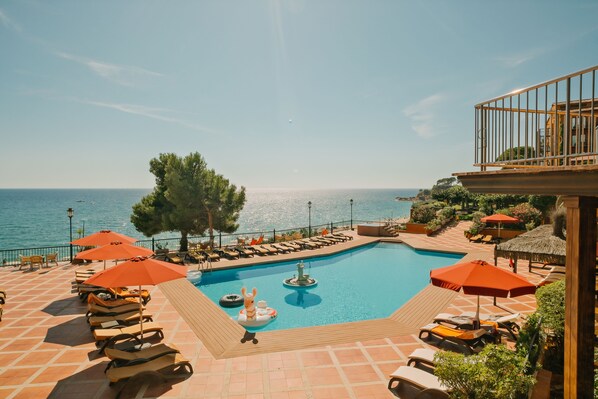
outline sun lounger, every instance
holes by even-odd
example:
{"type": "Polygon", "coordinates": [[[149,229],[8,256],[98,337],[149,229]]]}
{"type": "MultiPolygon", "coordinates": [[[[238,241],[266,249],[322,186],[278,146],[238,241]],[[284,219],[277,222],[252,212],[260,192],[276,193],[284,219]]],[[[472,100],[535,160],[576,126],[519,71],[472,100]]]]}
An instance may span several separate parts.
{"type": "MultiPolygon", "coordinates": [[[[103,353],[104,349],[111,346],[119,340],[130,339],[136,340],[141,345],[141,341],[136,337],[141,335],[141,324],[136,324],[125,327],[118,327],[102,329],[95,329],[93,333],[97,346],[101,346],[99,352],[99,353],[103,353]]],[[[158,336],[163,339],[163,328],[158,324],[154,322],[150,322],[146,323],[143,323],[143,335],[151,333],[158,336]]]]}
{"type": "Polygon", "coordinates": [[[205,250],[207,251],[202,251],[202,253],[206,258],[207,259],[212,262],[219,261],[220,259],[220,255],[217,254],[210,250],[205,250]]]}
{"type": "Polygon", "coordinates": [[[5,305],[6,297],[6,292],[2,290],[1,292],[0,290],[0,321],[2,320],[3,308],[4,303],[5,305]]]}
{"type": "Polygon", "coordinates": [[[161,343],[143,349],[130,351],[125,351],[113,348],[105,348],[105,355],[111,360],[106,367],[105,372],[112,367],[120,367],[130,365],[138,362],[149,361],[164,355],[175,354],[181,352],[172,344],[169,346],[161,343]]]}
{"type": "Polygon", "coordinates": [[[108,291],[113,295],[118,298],[123,298],[121,299],[130,298],[138,298],[140,295],[143,304],[147,304],[151,299],[150,292],[145,289],[141,290],[141,294],[138,290],[131,290],[121,287],[116,288],[109,288],[108,291]]]}
{"type": "Polygon", "coordinates": [[[334,236],[337,237],[346,238],[348,240],[353,240],[353,236],[342,233],[330,233],[334,236]]]}
{"type": "Polygon", "coordinates": [[[479,242],[484,236],[480,234],[476,234],[478,235],[474,235],[470,237],[469,236],[469,241],[472,242],[479,242]]]}
{"type": "Polygon", "coordinates": [[[311,249],[314,249],[322,247],[324,245],[321,243],[315,242],[306,238],[298,240],[296,240],[304,244],[311,249]]]}
{"type": "Polygon", "coordinates": [[[401,366],[390,374],[390,379],[388,384],[388,388],[394,395],[399,396],[396,393],[401,384],[408,384],[422,391],[418,395],[425,393],[430,395],[427,397],[449,398],[446,387],[440,382],[436,376],[432,374],[414,367],[405,366],[401,366]],[[394,382],[397,384],[393,386],[394,382]]]}
{"type": "Polygon", "coordinates": [[[484,235],[480,240],[480,242],[485,243],[491,243],[495,240],[494,239],[492,235],[484,235]]]}
{"type": "Polygon", "coordinates": [[[252,249],[247,248],[243,246],[239,246],[235,247],[235,249],[239,254],[240,256],[248,258],[251,257],[253,257],[255,253],[252,249]]]}
{"type": "Polygon", "coordinates": [[[446,341],[456,344],[470,354],[474,353],[478,347],[482,347],[487,343],[492,343],[496,342],[496,338],[485,329],[481,328],[476,330],[465,330],[449,327],[435,323],[432,323],[424,326],[420,329],[419,338],[421,339],[425,334],[429,339],[433,336],[439,338],[440,340],[438,344],[440,346],[446,341]]]}
{"type": "Polygon", "coordinates": [[[300,251],[302,248],[302,246],[297,244],[293,242],[284,242],[280,243],[281,246],[285,246],[289,248],[294,251],[300,251]]]}
{"type": "Polygon", "coordinates": [[[164,255],[164,260],[167,262],[180,265],[184,265],[184,262],[186,254],[180,253],[168,253],[164,255]]]}
{"type": "Polygon", "coordinates": [[[113,295],[111,291],[104,287],[97,286],[85,284],[75,284],[72,288],[76,291],[79,297],[82,302],[88,299],[89,295],[94,294],[96,295],[101,294],[113,295]]]}
{"type": "MultiPolygon", "coordinates": [[[[95,303],[88,303],[88,310],[86,314],[88,318],[92,316],[115,316],[132,312],[139,312],[139,304],[128,301],[123,301],[128,303],[119,306],[111,307],[107,307],[99,305],[95,303]]],[[[142,311],[144,308],[142,306],[142,311]]]]}
{"type": "Polygon", "coordinates": [[[432,349],[426,348],[418,348],[411,353],[408,358],[407,366],[413,366],[418,367],[421,363],[429,367],[435,367],[435,362],[434,357],[437,351],[432,349]]]}
{"type": "Polygon", "coordinates": [[[194,249],[193,250],[189,250],[186,254],[184,260],[188,262],[194,263],[198,263],[203,261],[207,258],[199,251],[194,249]]]}
{"type": "MultiPolygon", "coordinates": [[[[127,379],[138,380],[145,376],[150,381],[158,381],[165,382],[164,373],[176,372],[185,370],[189,373],[193,373],[193,369],[189,361],[179,353],[175,353],[162,356],[146,361],[138,361],[133,364],[117,367],[112,367],[106,371],[106,375],[109,380],[111,385],[119,381],[127,379]]],[[[127,389],[125,384],[119,393],[127,389]]]]}
{"type": "Polygon", "coordinates": [[[96,304],[107,308],[111,308],[118,307],[124,305],[128,305],[132,303],[138,306],[138,302],[135,298],[117,299],[107,299],[102,296],[93,293],[89,293],[87,300],[88,304],[96,304]]]}
{"type": "Polygon", "coordinates": [[[263,248],[259,245],[255,245],[255,244],[250,246],[254,251],[257,254],[261,256],[265,256],[269,254],[269,252],[267,249],[263,248]]]}
{"type": "Polygon", "coordinates": [[[566,273],[566,269],[565,266],[555,265],[553,266],[551,266],[549,270],[549,273],[559,273],[564,274],[566,273]]]}
{"type": "Polygon", "coordinates": [[[337,243],[334,241],[330,240],[320,237],[312,237],[311,240],[313,242],[320,243],[327,246],[337,243]]]}
{"type": "Polygon", "coordinates": [[[564,273],[552,272],[551,272],[543,278],[543,280],[539,282],[537,286],[540,287],[560,280],[564,280],[566,275],[564,273]]]}
{"type": "MultiPolygon", "coordinates": [[[[496,325],[499,330],[504,329],[516,342],[520,327],[517,322],[520,317],[520,313],[513,313],[515,314],[500,315],[496,315],[480,314],[480,319],[487,322],[496,323],[496,325]]],[[[464,312],[460,315],[463,317],[475,318],[475,312],[464,312]]]]}
{"type": "MultiPolygon", "coordinates": [[[[92,328],[101,326],[101,324],[111,322],[116,322],[124,326],[139,323],[140,316],[138,307],[136,311],[132,311],[125,313],[117,314],[109,316],[105,315],[96,315],[92,316],[87,319],[88,322],[92,328]]],[[[153,315],[148,313],[143,313],[143,317],[144,321],[153,321],[153,315]]]]}
{"type": "Polygon", "coordinates": [[[269,245],[265,244],[260,244],[262,245],[258,245],[254,246],[257,248],[261,248],[263,250],[267,251],[267,254],[270,255],[275,255],[279,253],[279,251],[269,245]]]}
{"type": "Polygon", "coordinates": [[[85,270],[83,271],[75,271],[75,282],[79,284],[85,283],[84,282],[95,274],[95,270],[85,270]]]}
{"type": "Polygon", "coordinates": [[[217,248],[213,250],[221,257],[224,257],[230,260],[239,259],[240,256],[238,252],[233,250],[229,248],[217,248]]]}

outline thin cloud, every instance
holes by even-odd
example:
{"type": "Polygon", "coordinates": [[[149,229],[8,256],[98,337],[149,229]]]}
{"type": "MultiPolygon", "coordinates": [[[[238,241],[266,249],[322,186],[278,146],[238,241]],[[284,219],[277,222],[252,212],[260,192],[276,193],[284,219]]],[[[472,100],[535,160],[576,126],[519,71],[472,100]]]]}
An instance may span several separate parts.
{"type": "Polygon", "coordinates": [[[440,94],[435,94],[421,100],[417,103],[406,107],[403,111],[404,115],[408,117],[411,121],[411,126],[418,136],[428,139],[438,134],[442,129],[438,124],[436,117],[436,110],[438,105],[444,100],[444,96],[440,94]]]}
{"type": "Polygon", "coordinates": [[[148,107],[140,105],[103,102],[83,100],[76,100],[79,102],[99,107],[113,109],[122,112],[141,116],[174,124],[198,131],[209,133],[219,133],[213,129],[171,116],[167,113],[173,113],[173,111],[168,109],[148,107]]]}
{"type": "Polygon", "coordinates": [[[105,79],[124,86],[134,86],[134,81],[139,78],[148,77],[159,77],[163,76],[162,74],[134,66],[111,64],[104,62],[63,52],[57,52],[56,55],[64,59],[75,62],[86,67],[99,76],[105,79]]]}
{"type": "Polygon", "coordinates": [[[1,9],[0,10],[0,25],[1,25],[8,29],[12,29],[18,32],[22,31],[21,30],[21,27],[15,22],[9,18],[7,14],[1,9]]]}
{"type": "Polygon", "coordinates": [[[520,65],[528,62],[532,60],[545,53],[547,49],[541,48],[537,48],[528,50],[523,53],[521,53],[504,56],[495,57],[495,60],[500,63],[504,66],[510,68],[514,68],[520,65]]]}

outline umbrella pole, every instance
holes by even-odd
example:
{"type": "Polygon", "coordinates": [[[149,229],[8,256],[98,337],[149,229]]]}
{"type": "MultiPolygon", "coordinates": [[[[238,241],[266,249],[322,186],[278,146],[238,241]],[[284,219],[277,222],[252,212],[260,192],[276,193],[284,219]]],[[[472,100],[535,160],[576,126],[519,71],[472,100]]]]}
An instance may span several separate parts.
{"type": "Polygon", "coordinates": [[[142,304],[141,289],[141,285],[139,285],[139,292],[138,290],[139,297],[138,295],[139,303],[139,307],[140,321],[141,341],[143,341],[143,315],[142,313],[143,309],[142,304]]]}
{"type": "Polygon", "coordinates": [[[106,270],[106,260],[103,260],[103,269],[106,270]]]}
{"type": "Polygon", "coordinates": [[[480,328],[480,317],[479,313],[480,309],[480,297],[481,296],[477,295],[477,302],[476,319],[476,328],[480,328]]]}

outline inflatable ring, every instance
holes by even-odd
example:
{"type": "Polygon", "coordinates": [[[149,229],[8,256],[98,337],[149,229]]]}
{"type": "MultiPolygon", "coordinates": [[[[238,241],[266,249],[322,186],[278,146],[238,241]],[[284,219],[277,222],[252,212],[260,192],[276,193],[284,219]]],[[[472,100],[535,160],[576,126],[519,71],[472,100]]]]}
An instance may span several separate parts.
{"type": "Polygon", "coordinates": [[[222,307],[228,308],[232,308],[240,306],[244,304],[244,300],[243,296],[236,294],[227,294],[220,298],[219,303],[222,307]]]}

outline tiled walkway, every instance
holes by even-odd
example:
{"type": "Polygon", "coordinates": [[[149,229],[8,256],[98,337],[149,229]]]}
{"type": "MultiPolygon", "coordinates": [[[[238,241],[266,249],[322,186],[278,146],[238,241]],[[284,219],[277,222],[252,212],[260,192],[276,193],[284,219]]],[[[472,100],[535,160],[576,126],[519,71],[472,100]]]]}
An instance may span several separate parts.
{"type": "MultiPolygon", "coordinates": [[[[125,392],[124,397],[265,399],[316,398],[393,398],[386,388],[389,373],[405,363],[407,355],[415,349],[427,346],[414,335],[400,336],[292,351],[270,353],[216,360],[177,313],[158,287],[154,288],[147,309],[165,329],[165,343],[174,343],[193,364],[194,374],[186,379],[171,379],[164,385],[136,388],[134,392],[125,392]]],[[[70,265],[60,266],[33,272],[19,271],[13,267],[0,269],[0,286],[8,295],[0,328],[0,398],[114,398],[120,385],[110,388],[103,372],[108,358],[97,356],[92,337],[83,315],[87,309],[70,290],[74,267],[70,265]]],[[[466,224],[462,223],[434,237],[402,234],[400,238],[415,247],[468,252],[474,257],[492,261],[492,245],[469,243],[462,234],[466,224]]],[[[535,309],[534,297],[527,296],[513,299],[498,298],[499,304],[513,311],[527,313],[535,309]]],[[[445,311],[458,312],[475,310],[477,298],[459,295],[445,311]]],[[[505,311],[493,306],[491,298],[481,298],[482,312],[496,313],[505,311]]],[[[541,279],[541,274],[527,273],[527,268],[520,268],[520,273],[536,283],[541,279]]],[[[498,266],[508,268],[507,260],[501,259],[498,266]]]]}

